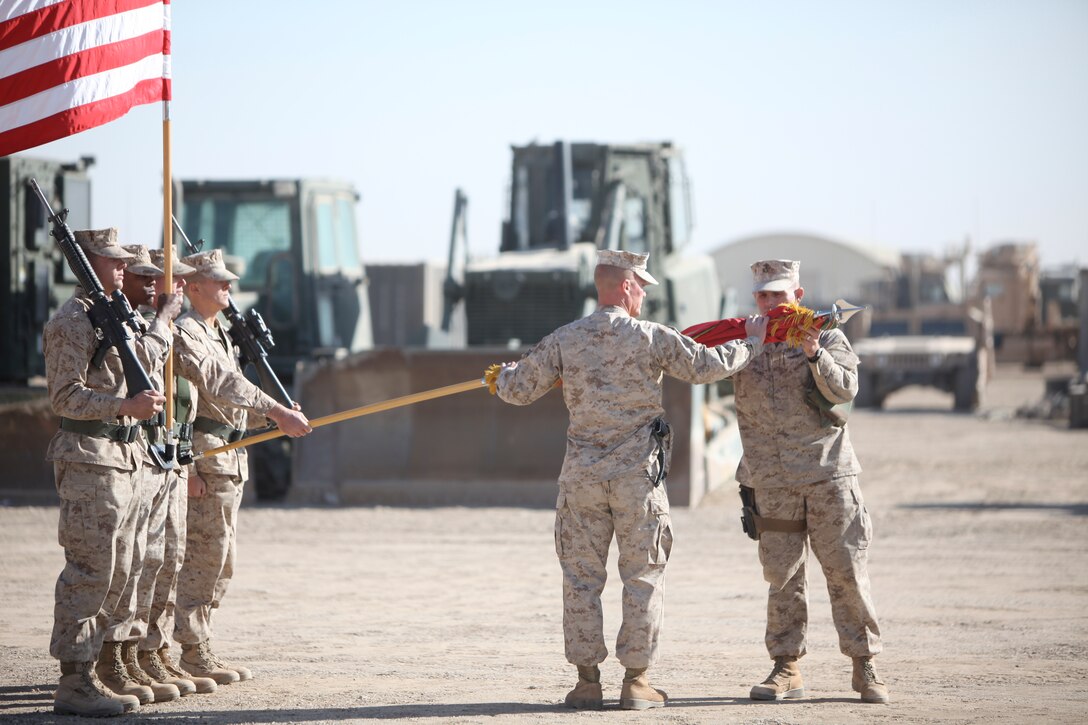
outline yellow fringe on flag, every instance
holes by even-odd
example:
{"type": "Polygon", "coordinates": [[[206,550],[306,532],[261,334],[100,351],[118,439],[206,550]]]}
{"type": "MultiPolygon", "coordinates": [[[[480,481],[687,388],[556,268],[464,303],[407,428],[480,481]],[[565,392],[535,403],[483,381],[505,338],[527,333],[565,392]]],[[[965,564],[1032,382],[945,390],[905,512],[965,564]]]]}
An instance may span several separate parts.
{"type": "Polygon", "coordinates": [[[484,380],[488,387],[489,393],[496,396],[497,390],[497,378],[502,369],[502,365],[498,364],[491,364],[486,370],[484,376],[484,380]]]}
{"type": "Polygon", "coordinates": [[[787,308],[783,314],[771,320],[769,330],[771,339],[780,339],[784,341],[791,347],[796,347],[800,346],[806,332],[814,328],[821,328],[823,320],[816,318],[815,311],[802,305],[795,300],[778,306],[787,308]]]}

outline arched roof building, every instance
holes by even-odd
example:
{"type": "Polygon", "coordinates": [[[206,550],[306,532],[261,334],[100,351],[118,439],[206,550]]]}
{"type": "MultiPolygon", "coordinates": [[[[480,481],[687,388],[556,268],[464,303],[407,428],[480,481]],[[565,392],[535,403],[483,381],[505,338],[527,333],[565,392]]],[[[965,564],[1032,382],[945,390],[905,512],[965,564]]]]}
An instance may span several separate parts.
{"type": "Polygon", "coordinates": [[[886,278],[900,267],[900,253],[873,245],[860,245],[841,240],[802,233],[781,232],[749,236],[721,246],[710,252],[716,266],[723,291],[737,302],[739,314],[754,311],[754,303],[751,294],[752,281],[750,267],[753,262],[765,259],[795,259],[801,261],[800,275],[807,306],[826,307],[840,297],[850,301],[863,299],[863,284],[886,278]]]}

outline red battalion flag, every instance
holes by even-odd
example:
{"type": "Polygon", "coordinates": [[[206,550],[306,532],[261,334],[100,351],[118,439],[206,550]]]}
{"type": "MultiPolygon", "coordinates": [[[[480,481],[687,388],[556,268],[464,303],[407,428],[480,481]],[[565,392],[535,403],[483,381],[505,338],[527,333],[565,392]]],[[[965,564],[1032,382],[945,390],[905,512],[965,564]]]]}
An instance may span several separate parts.
{"type": "Polygon", "coordinates": [[[8,155],[99,126],[123,116],[136,105],[170,100],[170,0],[0,0],[0,156],[8,155]]]}

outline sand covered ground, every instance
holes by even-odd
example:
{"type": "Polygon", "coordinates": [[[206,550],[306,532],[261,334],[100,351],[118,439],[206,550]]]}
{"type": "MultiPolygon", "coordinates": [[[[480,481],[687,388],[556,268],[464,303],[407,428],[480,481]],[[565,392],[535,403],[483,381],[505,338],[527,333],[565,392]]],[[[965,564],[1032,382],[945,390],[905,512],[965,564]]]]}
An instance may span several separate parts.
{"type": "MultiPolygon", "coordinates": [[[[606,711],[575,714],[559,704],[575,677],[562,655],[560,575],[553,548],[552,511],[492,508],[395,509],[391,508],[301,509],[250,506],[242,511],[237,575],[217,619],[217,652],[254,670],[255,680],[140,710],[138,719],[162,723],[308,723],[375,719],[426,722],[600,722],[633,719],[673,723],[981,723],[1082,722],[1088,720],[1088,433],[1011,417],[1014,408],[1042,397],[1043,374],[1002,367],[980,415],[952,415],[950,396],[915,388],[893,396],[884,412],[855,411],[849,425],[863,466],[862,486],[876,527],[869,567],[887,649],[876,661],[893,697],[891,705],[861,705],[850,688],[850,661],[839,654],[822,575],[810,567],[810,653],[801,662],[810,696],[791,703],[752,703],[748,690],[771,666],[762,643],[766,592],[753,543],[741,534],[733,486],[714,491],[697,510],[674,509],[676,540],[668,575],[663,656],[651,678],[672,697],[665,709],[633,714],[615,710],[623,670],[613,658],[603,665],[606,711]]],[[[52,617],[52,590],[64,557],[56,542],[55,508],[0,508],[0,721],[74,722],[51,714],[51,699],[59,668],[47,653],[52,617]]],[[[619,589],[613,561],[606,597],[606,630],[613,641],[619,614],[619,589]]]]}

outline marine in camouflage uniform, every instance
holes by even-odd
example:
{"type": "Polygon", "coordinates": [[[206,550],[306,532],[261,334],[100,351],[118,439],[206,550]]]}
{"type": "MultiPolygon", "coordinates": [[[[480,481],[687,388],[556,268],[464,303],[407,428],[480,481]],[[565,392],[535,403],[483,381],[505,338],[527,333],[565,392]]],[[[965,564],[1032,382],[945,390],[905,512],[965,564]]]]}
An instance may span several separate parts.
{"type": "Polygon", "coordinates": [[[598,664],[607,657],[600,597],[605,584],[608,551],[614,534],[619,547],[619,568],[623,586],[623,617],[616,644],[616,656],[627,670],[620,703],[625,710],[664,706],[666,694],[649,686],[645,672],[657,660],[659,635],[663,620],[663,579],[673,540],[665,478],[671,447],[662,404],[662,376],[667,375],[692,383],[711,383],[738,372],[761,351],[764,325],[750,340],[708,348],[661,324],[637,320],[647,285],[657,283],[646,270],[647,255],[605,249],[600,252],[595,276],[600,306],[595,312],[548,335],[515,364],[506,366],[497,380],[497,395],[506,402],[521,405],[532,403],[562,381],[562,393],[570,415],[566,452],[560,476],[554,540],[563,574],[565,657],[579,669],[579,683],[566,698],[568,706],[595,709],[603,706],[598,664]]]}
{"type": "MultiPolygon", "coordinates": [[[[138,610],[149,605],[150,589],[161,565],[163,542],[162,532],[167,500],[168,469],[158,465],[165,457],[161,449],[157,460],[151,454],[152,434],[162,428],[154,420],[142,422],[141,462],[137,488],[137,500],[131,556],[132,564],[122,590],[118,606],[111,617],[105,636],[104,652],[98,663],[99,677],[114,691],[146,697],[149,691],[154,702],[175,701],[182,693],[177,684],[157,680],[142,669],[138,661],[138,642],[146,632],[147,618],[138,616],[138,610]]],[[[134,349],[156,390],[163,391],[163,370],[172,335],[169,324],[181,309],[181,296],[168,300],[162,314],[150,308],[147,318],[135,315],[132,322],[140,329],[133,342],[134,349]]],[[[138,308],[155,302],[153,277],[162,272],[151,264],[147,248],[141,245],[127,245],[122,248],[134,257],[125,270],[122,290],[131,307],[138,308]]]]}
{"type": "MultiPolygon", "coordinates": [[[[162,407],[162,395],[150,390],[129,397],[120,356],[114,348],[106,352],[100,367],[91,363],[99,342],[88,315],[92,303],[85,290],[79,288],[46,324],[43,334],[43,350],[50,401],[54,412],[61,417],[61,428],[49,443],[46,458],[54,463],[57,490],[60,497],[58,539],[65,552],[66,564],[56,583],[54,621],[49,653],[61,662],[62,677],[54,701],[54,711],[67,714],[112,715],[139,708],[139,696],[116,695],[103,686],[93,666],[102,650],[106,632],[129,577],[138,507],[140,466],[143,455],[136,428],[139,418],[148,418],[162,407]]],[[[133,257],[117,244],[117,229],[78,231],[75,236],[108,294],[121,287],[124,265],[133,257]]],[[[154,358],[165,354],[170,332],[160,328],[144,347],[144,354],[154,358]]]]}
{"type": "MultiPolygon", "coordinates": [[[[759,534],[759,555],[769,587],[766,644],[775,666],[767,680],[751,689],[752,699],[777,699],[803,697],[804,688],[797,660],[805,654],[808,616],[806,562],[810,545],[825,573],[841,651],[855,661],[853,684],[866,702],[887,702],[887,690],[874,671],[871,657],[881,651],[881,640],[867,572],[867,551],[873,531],[857,479],[861,469],[852,447],[847,426],[821,412],[831,404],[849,403],[858,392],[857,358],[842,330],[810,331],[800,348],[783,343],[767,344],[764,355],[734,377],[737,410],[744,451],[736,479],[754,490],[756,507],[765,529],[759,534]]],[[[799,261],[769,260],[753,263],[755,297],[761,313],[804,295],[799,279],[799,261]]]]}
{"type": "MultiPolygon", "coordinates": [[[[169,654],[174,622],[177,580],[184,559],[189,468],[192,461],[192,424],[196,416],[197,390],[187,379],[174,375],[174,428],[178,465],[165,472],[166,495],[160,522],[158,517],[153,517],[151,531],[162,532],[160,537],[151,536],[139,589],[136,616],[140,623],[139,662],[143,670],[157,680],[176,685],[182,694],[216,692],[217,686],[213,679],[189,674],[179,669],[169,654]],[[152,569],[157,569],[157,575],[148,575],[152,569]]],[[[148,250],[157,295],[165,293],[164,274],[165,256],[162,249],[148,250]]],[[[184,279],[197,271],[173,257],[172,274],[175,291],[184,288],[184,279]]],[[[164,435],[161,429],[148,429],[155,445],[163,443],[164,435]]],[[[141,311],[149,322],[154,311],[144,307],[141,311]]]]}
{"type": "MultiPolygon", "coordinates": [[[[177,373],[192,382],[198,390],[197,414],[194,423],[194,449],[202,452],[240,439],[247,428],[265,427],[265,415],[273,419],[289,436],[303,435],[311,430],[304,416],[282,406],[243,376],[236,349],[215,314],[226,306],[231,282],[239,278],[225,268],[221,250],[211,250],[186,257],[181,261],[197,270],[186,288],[194,308],[178,319],[175,362],[177,373]]],[[[210,649],[212,611],[219,607],[233,575],[236,551],[237,518],[248,473],[248,455],[243,448],[197,460],[190,472],[185,554],[177,585],[174,639],[182,644],[181,668],[193,675],[211,678],[221,685],[251,678],[249,668],[225,665],[210,649]]]]}

